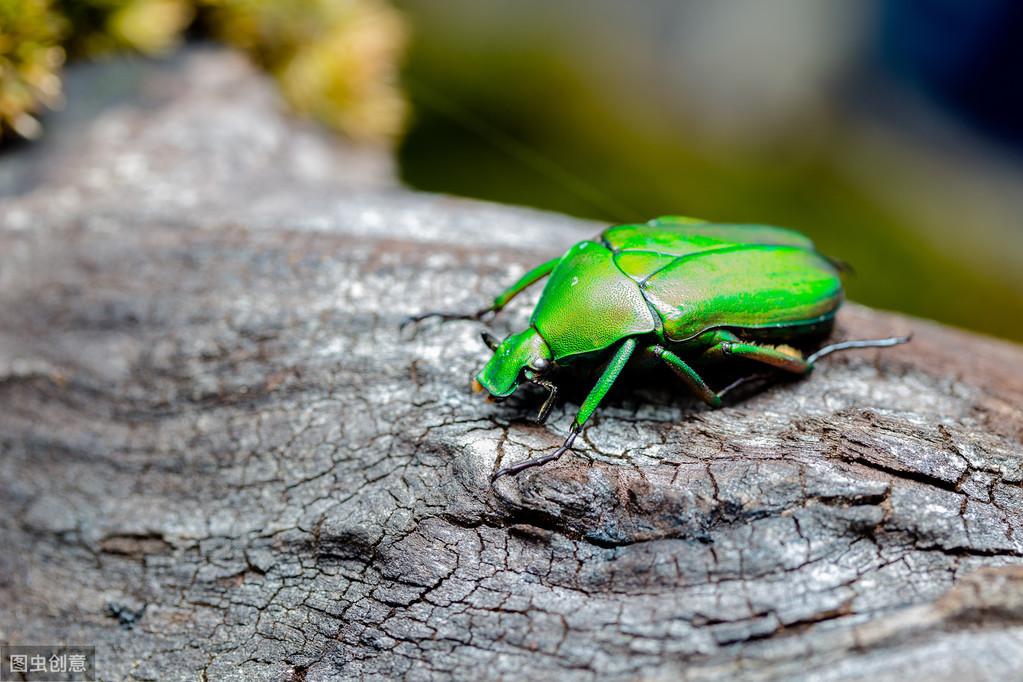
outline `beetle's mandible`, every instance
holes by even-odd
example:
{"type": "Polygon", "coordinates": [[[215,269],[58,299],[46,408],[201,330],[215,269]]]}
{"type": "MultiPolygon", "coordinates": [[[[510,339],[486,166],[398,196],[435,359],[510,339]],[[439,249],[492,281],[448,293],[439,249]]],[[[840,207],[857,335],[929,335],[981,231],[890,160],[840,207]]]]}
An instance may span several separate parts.
{"type": "Polygon", "coordinates": [[[696,371],[707,364],[740,357],[800,376],[810,373],[816,360],[832,352],[853,348],[894,346],[910,340],[904,337],[842,342],[826,346],[807,356],[787,344],[828,336],[844,294],[837,264],[820,254],[808,237],[791,230],[764,225],[716,224],[691,218],[668,216],[642,223],[611,226],[596,239],[578,242],[563,255],[535,267],[493,300],[492,305],[470,314],[431,312],[406,319],[403,325],[429,318],[478,320],[501,309],[525,288],[550,275],[526,329],[499,341],[486,331],[482,337],[495,354],[473,380],[473,387],[498,399],[512,394],[523,381],[541,385],[549,391],[537,418],[545,422],[558,390],[550,375],[557,367],[579,364],[603,369],[582,405],[562,446],[551,454],[498,469],[493,479],[552,461],[570,449],[582,428],[630,361],[641,358],[673,371],[691,392],[715,408],[732,385],[715,392],[696,371]]]}

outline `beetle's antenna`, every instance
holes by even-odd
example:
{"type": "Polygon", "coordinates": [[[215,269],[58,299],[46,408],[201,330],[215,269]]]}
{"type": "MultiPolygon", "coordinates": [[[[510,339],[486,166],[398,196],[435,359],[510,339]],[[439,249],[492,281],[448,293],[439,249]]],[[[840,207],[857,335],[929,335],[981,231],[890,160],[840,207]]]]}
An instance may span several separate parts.
{"type": "Polygon", "coordinates": [[[487,330],[483,330],[481,333],[481,337],[483,341],[490,350],[495,351],[499,348],[500,342],[492,333],[487,330]]]}
{"type": "Polygon", "coordinates": [[[533,382],[547,389],[550,392],[542,405],[536,418],[536,423],[541,424],[546,422],[554,403],[558,392],[558,388],[553,382],[539,378],[533,380],[533,382]]]}
{"type": "Polygon", "coordinates": [[[807,362],[811,363],[834,352],[852,349],[873,348],[891,347],[907,343],[911,340],[912,334],[904,336],[883,338],[881,339],[857,340],[840,342],[825,346],[806,358],[807,362]]]}
{"type": "Polygon", "coordinates": [[[856,275],[857,273],[852,264],[847,261],[827,255],[821,254],[831,264],[843,275],[856,275]]]}

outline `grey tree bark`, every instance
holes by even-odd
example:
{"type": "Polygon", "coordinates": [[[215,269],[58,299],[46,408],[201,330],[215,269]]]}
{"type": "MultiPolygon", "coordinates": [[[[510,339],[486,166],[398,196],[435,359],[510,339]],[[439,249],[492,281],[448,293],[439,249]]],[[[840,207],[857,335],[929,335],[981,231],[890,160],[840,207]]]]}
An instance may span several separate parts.
{"type": "MultiPolygon", "coordinates": [[[[584,451],[490,487],[493,468],[555,447],[568,429],[573,405],[560,406],[548,427],[531,425],[529,399],[489,406],[468,392],[468,378],[488,355],[472,325],[427,326],[411,341],[395,331],[402,316],[433,307],[472,309],[526,269],[601,226],[549,214],[417,193],[397,187],[386,158],[335,143],[286,117],[268,85],[231,54],[195,49],[167,65],[116,65],[74,72],[69,112],[49,121],[50,140],[0,159],[0,640],[17,644],[61,642],[97,645],[102,679],[329,680],[379,676],[415,679],[678,679],[693,680],[1020,679],[1023,646],[1023,350],[1017,346],[850,304],[840,317],[838,336],[865,337],[913,331],[911,346],[831,357],[806,381],[784,383],[717,412],[665,389],[623,391],[599,412],[583,439],[584,451]]],[[[497,327],[507,331],[525,316],[527,301],[497,327]]]]}

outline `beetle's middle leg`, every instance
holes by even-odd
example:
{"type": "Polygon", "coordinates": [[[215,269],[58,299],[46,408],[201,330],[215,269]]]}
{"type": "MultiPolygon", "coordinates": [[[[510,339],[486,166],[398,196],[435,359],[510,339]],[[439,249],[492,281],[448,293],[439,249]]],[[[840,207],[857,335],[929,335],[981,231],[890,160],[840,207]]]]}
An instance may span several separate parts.
{"type": "Polygon", "coordinates": [[[657,344],[649,346],[646,350],[667,365],[690,389],[695,395],[709,405],[716,408],[722,406],[722,396],[724,391],[716,393],[694,369],[677,355],[657,344]]]}
{"type": "Polygon", "coordinates": [[[500,469],[493,474],[491,481],[508,474],[516,474],[525,469],[544,464],[559,458],[572,447],[575,439],[581,431],[583,426],[609,391],[629,361],[637,345],[636,339],[631,337],[626,339],[620,344],[600,377],[585,399],[572,425],[571,430],[563,445],[551,454],[517,463],[500,469]]]}

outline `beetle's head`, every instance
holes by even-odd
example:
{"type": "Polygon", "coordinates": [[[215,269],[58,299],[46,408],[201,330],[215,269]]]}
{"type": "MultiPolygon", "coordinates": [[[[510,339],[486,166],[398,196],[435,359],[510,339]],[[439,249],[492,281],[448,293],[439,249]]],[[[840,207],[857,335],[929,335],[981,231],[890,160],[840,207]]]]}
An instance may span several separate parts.
{"type": "Polygon", "coordinates": [[[545,341],[536,330],[531,327],[500,342],[487,332],[483,334],[484,341],[494,350],[494,354],[489,361],[473,380],[473,389],[478,392],[486,391],[494,398],[500,399],[512,394],[524,380],[544,386],[551,393],[541,409],[538,421],[544,421],[553,403],[557,388],[543,377],[553,366],[550,349],[545,341]]]}

